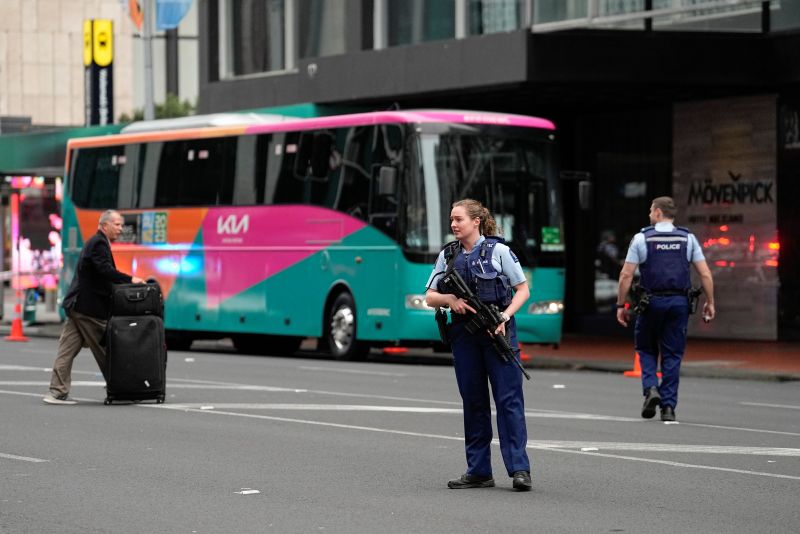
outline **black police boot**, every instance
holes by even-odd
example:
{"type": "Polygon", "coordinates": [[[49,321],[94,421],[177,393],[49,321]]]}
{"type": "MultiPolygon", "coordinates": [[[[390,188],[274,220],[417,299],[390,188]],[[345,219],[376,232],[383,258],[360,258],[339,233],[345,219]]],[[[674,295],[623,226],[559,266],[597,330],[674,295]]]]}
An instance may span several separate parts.
{"type": "Polygon", "coordinates": [[[659,393],[657,387],[653,386],[648,389],[645,398],[641,413],[641,417],[648,419],[653,418],[656,413],[656,407],[661,404],[661,398],[659,393]]]}
{"type": "Polygon", "coordinates": [[[495,483],[491,476],[481,476],[468,474],[464,474],[460,478],[448,481],[448,488],[453,489],[481,488],[494,487],[495,483]]]}
{"type": "Polygon", "coordinates": [[[517,471],[513,473],[513,486],[514,490],[519,491],[530,491],[532,487],[532,483],[530,475],[527,471],[517,471]]]}
{"type": "Polygon", "coordinates": [[[670,406],[661,406],[661,420],[668,422],[675,421],[676,419],[674,408],[670,406]]]}

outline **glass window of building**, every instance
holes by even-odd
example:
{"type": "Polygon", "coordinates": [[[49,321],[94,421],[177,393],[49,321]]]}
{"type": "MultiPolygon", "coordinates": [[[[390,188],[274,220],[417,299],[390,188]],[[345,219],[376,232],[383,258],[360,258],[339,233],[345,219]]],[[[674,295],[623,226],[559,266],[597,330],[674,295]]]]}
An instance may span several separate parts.
{"type": "Polygon", "coordinates": [[[476,35],[512,31],[520,28],[523,18],[524,0],[469,0],[468,6],[469,14],[469,35],[476,35]]]}
{"type": "Polygon", "coordinates": [[[395,46],[455,38],[455,0],[388,0],[388,46],[395,46]]]}
{"type": "Polygon", "coordinates": [[[320,0],[298,0],[297,4],[298,12],[298,52],[300,58],[328,56],[345,53],[345,40],[346,34],[345,27],[347,3],[338,1],[320,0]]]}
{"type": "Polygon", "coordinates": [[[220,52],[221,62],[220,77],[225,78],[281,70],[285,70],[285,21],[286,11],[285,0],[221,0],[220,5],[220,52]]]}
{"type": "Polygon", "coordinates": [[[588,15],[587,0],[537,0],[534,4],[534,23],[542,23],[553,22],[577,18],[584,18],[588,15]]]}

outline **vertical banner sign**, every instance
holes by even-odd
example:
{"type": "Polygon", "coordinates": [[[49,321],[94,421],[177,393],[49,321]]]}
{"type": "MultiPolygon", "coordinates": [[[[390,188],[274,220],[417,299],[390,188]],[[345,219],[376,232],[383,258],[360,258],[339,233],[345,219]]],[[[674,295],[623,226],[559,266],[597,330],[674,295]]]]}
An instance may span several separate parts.
{"type": "Polygon", "coordinates": [[[780,248],[777,232],[776,147],[776,96],[762,96],[677,104],[673,113],[673,191],[678,210],[676,224],[686,226],[697,236],[714,277],[717,319],[705,325],[696,315],[690,318],[689,335],[730,339],[777,340],[778,297],[779,281],[777,272],[780,248]]]}
{"type": "Polygon", "coordinates": [[[84,48],[83,57],[85,70],[84,74],[85,96],[85,122],[87,126],[113,124],[113,21],[105,19],[84,20],[84,48]]]}

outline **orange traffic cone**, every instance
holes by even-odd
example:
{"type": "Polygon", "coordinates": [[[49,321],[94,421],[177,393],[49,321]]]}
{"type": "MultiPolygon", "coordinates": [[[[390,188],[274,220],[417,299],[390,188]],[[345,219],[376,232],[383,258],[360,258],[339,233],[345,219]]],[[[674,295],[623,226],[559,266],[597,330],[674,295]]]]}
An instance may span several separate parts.
{"type": "Polygon", "coordinates": [[[18,302],[15,306],[15,313],[16,317],[12,321],[11,330],[10,335],[5,337],[6,342],[7,341],[26,342],[30,340],[24,335],[23,330],[21,315],[21,306],[18,302]]]}
{"type": "MultiPolygon", "coordinates": [[[[635,352],[634,357],[634,365],[632,370],[625,371],[623,372],[624,376],[628,377],[632,377],[641,378],[642,373],[641,369],[640,358],[638,352],[635,352]]],[[[663,374],[661,372],[657,372],[657,376],[660,378],[663,374]]]]}

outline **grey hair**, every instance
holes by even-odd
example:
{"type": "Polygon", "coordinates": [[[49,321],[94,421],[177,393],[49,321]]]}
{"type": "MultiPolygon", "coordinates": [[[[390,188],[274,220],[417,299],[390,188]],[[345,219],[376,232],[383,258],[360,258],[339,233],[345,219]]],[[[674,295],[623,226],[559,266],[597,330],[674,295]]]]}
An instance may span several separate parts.
{"type": "Polygon", "coordinates": [[[111,222],[112,218],[115,214],[120,215],[118,211],[112,209],[108,209],[102,213],[99,219],[99,225],[101,226],[104,224],[111,222]]]}

